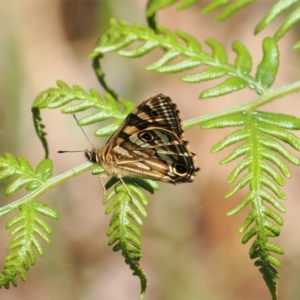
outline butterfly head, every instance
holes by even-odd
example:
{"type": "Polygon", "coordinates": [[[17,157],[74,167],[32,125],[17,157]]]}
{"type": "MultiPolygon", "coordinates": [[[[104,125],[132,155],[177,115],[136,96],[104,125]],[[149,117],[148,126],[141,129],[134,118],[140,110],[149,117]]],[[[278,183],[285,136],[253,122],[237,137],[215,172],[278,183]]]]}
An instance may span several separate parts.
{"type": "Polygon", "coordinates": [[[84,152],[85,157],[90,161],[96,163],[100,162],[99,161],[99,159],[98,150],[95,148],[91,149],[93,150],[87,150],[87,148],[84,152]]]}

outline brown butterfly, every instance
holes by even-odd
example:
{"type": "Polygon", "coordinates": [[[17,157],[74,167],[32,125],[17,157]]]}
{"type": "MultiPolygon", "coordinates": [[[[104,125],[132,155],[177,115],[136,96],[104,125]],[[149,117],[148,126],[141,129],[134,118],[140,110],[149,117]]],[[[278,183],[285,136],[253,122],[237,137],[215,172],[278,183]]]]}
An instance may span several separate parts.
{"type": "Polygon", "coordinates": [[[112,136],[104,147],[85,151],[85,156],[92,162],[100,164],[108,175],[112,175],[118,177],[123,182],[122,177],[139,177],[167,182],[175,184],[176,183],[192,182],[194,177],[199,170],[195,165],[195,154],[190,151],[188,146],[188,142],[183,139],[183,133],[182,124],[176,104],[166,95],[160,93],[149,98],[144,101],[131,112],[112,136]]]}

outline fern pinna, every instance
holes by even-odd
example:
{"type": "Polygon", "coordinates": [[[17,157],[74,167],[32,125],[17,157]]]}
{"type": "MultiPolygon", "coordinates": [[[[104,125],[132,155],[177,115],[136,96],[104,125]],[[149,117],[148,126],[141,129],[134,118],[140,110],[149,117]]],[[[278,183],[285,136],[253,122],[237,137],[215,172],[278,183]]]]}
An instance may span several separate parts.
{"type": "Polygon", "coordinates": [[[300,120],[294,116],[257,111],[246,111],[224,117],[214,119],[203,124],[202,128],[207,129],[240,126],[244,127],[236,131],[225,138],[212,148],[212,152],[218,152],[229,146],[237,143],[241,143],[233,152],[221,161],[221,164],[229,163],[240,157],[245,156],[234,169],[226,182],[231,183],[237,180],[239,175],[246,169],[246,173],[238,181],[234,188],[225,197],[230,197],[244,187],[248,185],[249,191],[239,205],[228,213],[229,216],[237,213],[250,204],[251,210],[246,219],[238,230],[238,234],[244,234],[242,241],[245,245],[251,238],[255,237],[250,248],[249,253],[251,259],[256,259],[255,265],[258,266],[270,290],[272,295],[276,294],[277,284],[276,280],[279,276],[275,267],[280,267],[280,262],[274,257],[272,253],[283,254],[283,250],[269,241],[269,238],[279,236],[283,221],[278,212],[285,213],[285,208],[278,200],[285,200],[286,196],[279,187],[285,185],[285,181],[282,175],[288,179],[290,176],[290,171],[281,157],[295,165],[300,166],[300,160],[281,144],[279,141],[288,144],[296,150],[300,152],[300,138],[286,130],[300,130],[300,120]],[[279,169],[280,173],[273,167],[275,166],[279,169]]]}
{"type": "MultiPolygon", "coordinates": [[[[9,288],[10,283],[17,287],[17,275],[25,282],[26,278],[25,271],[29,270],[30,266],[35,264],[36,260],[35,255],[36,250],[40,256],[44,255],[43,249],[37,237],[38,237],[50,243],[48,235],[53,232],[47,222],[39,215],[43,215],[54,219],[58,219],[58,213],[50,207],[38,201],[31,201],[25,197],[11,205],[1,208],[0,215],[2,216],[10,212],[13,208],[18,207],[20,212],[9,220],[6,224],[6,228],[10,230],[10,234],[11,238],[10,243],[6,250],[13,250],[5,259],[4,267],[0,276],[0,287],[9,288]]],[[[0,157],[0,176],[1,180],[7,179],[14,176],[18,176],[9,185],[5,191],[5,195],[9,196],[25,186],[27,190],[36,190],[42,186],[52,175],[53,166],[51,160],[46,159],[41,162],[34,171],[26,159],[22,157],[16,159],[9,153],[4,156],[0,157]]]]}

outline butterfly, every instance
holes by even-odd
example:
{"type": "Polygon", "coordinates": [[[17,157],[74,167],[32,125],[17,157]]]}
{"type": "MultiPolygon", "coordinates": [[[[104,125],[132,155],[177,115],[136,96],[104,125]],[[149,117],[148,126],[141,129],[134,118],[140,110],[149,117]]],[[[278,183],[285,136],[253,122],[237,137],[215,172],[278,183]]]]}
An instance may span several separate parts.
{"type": "Polygon", "coordinates": [[[105,146],[101,148],[94,148],[91,150],[85,150],[84,154],[88,160],[101,165],[107,175],[111,175],[117,177],[123,182],[122,177],[139,177],[149,179],[157,180],[174,184],[179,183],[192,182],[194,177],[199,170],[195,165],[195,154],[189,150],[188,142],[183,139],[183,130],[178,108],[171,98],[161,93],[150,97],[137,106],[127,117],[107,142],[105,146]]]}

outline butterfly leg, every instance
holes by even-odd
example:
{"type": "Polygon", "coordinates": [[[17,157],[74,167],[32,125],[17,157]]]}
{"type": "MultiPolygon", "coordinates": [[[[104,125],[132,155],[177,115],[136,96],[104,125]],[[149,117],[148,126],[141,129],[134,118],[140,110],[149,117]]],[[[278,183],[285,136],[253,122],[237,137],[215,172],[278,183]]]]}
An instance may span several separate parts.
{"type": "MultiPolygon", "coordinates": [[[[99,178],[100,183],[103,190],[103,202],[104,202],[106,195],[106,191],[105,186],[102,180],[102,178],[106,176],[106,174],[102,175],[100,175],[99,178]]],[[[133,202],[133,198],[130,192],[121,176],[118,177],[124,186],[127,191],[128,194],[131,200],[131,205],[133,202]]]]}
{"type": "Polygon", "coordinates": [[[121,176],[118,177],[126,189],[130,198],[131,202],[132,205],[133,203],[133,198],[129,190],[126,185],[121,176]]]}
{"type": "Polygon", "coordinates": [[[104,201],[104,200],[106,196],[106,190],[103,182],[102,179],[105,175],[104,176],[100,175],[99,178],[100,183],[103,190],[103,203],[104,201]]]}

